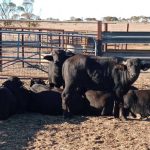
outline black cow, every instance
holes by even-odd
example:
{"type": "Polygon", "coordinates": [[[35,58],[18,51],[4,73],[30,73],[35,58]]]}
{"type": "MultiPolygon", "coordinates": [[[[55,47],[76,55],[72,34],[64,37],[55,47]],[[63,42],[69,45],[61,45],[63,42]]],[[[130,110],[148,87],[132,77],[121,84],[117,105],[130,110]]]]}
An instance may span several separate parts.
{"type": "MultiPolygon", "coordinates": [[[[112,115],[113,113],[113,109],[115,97],[114,93],[109,92],[105,91],[89,90],[88,91],[87,90],[85,94],[85,98],[88,102],[89,101],[90,106],[90,110],[89,113],[92,114],[105,116],[112,115]]],[[[131,85],[130,90],[137,90],[139,89],[133,86],[132,87],[131,85]]]]}
{"type": "Polygon", "coordinates": [[[39,78],[31,78],[30,85],[30,87],[35,84],[39,84],[46,85],[46,83],[44,82],[45,81],[39,78]]]}
{"type": "Polygon", "coordinates": [[[136,114],[140,114],[142,118],[143,117],[147,117],[150,116],[150,90],[130,90],[124,97],[124,108],[128,110],[130,112],[131,112],[132,115],[136,117],[136,114]]]}
{"type": "Polygon", "coordinates": [[[87,92],[86,90],[85,96],[87,101],[89,101],[89,106],[90,104],[89,111],[90,109],[89,113],[87,112],[89,115],[97,115],[108,116],[113,114],[113,110],[114,102],[115,99],[113,93],[109,93],[105,91],[98,91],[92,90],[88,90],[87,92]]]}
{"type": "Polygon", "coordinates": [[[35,78],[37,79],[33,78],[32,78],[30,82],[30,90],[37,93],[38,92],[47,91],[51,90],[50,89],[49,85],[45,85],[47,84],[41,79],[35,78]]]}
{"type": "Polygon", "coordinates": [[[36,92],[30,91],[30,100],[28,104],[28,108],[29,112],[35,112],[43,114],[54,115],[62,115],[62,106],[61,93],[56,91],[48,90],[44,90],[46,91],[36,92]]]}
{"type": "Polygon", "coordinates": [[[17,77],[11,77],[7,79],[2,85],[10,90],[14,96],[17,102],[16,113],[23,113],[27,111],[28,103],[29,98],[30,100],[30,95],[28,90],[24,87],[23,86],[23,82],[17,77]]]}
{"type": "Polygon", "coordinates": [[[48,76],[50,87],[55,87],[60,88],[63,84],[64,86],[64,81],[62,77],[62,66],[65,60],[70,57],[74,55],[72,52],[64,52],[66,51],[59,49],[61,50],[53,50],[51,53],[51,55],[48,55],[43,58],[49,61],[48,76]]]}
{"type": "Polygon", "coordinates": [[[4,120],[6,119],[12,115],[16,113],[16,108],[17,102],[14,96],[11,91],[7,88],[3,87],[0,87],[0,120],[4,120]]]}
{"type": "MultiPolygon", "coordinates": [[[[62,115],[62,101],[61,97],[62,89],[47,89],[47,86],[46,86],[42,84],[36,84],[38,83],[34,84],[30,87],[31,91],[30,90],[31,96],[29,104],[29,110],[30,112],[34,112],[51,115],[62,115]],[[45,87],[45,91],[44,89],[45,87]],[[42,92],[41,90],[42,88],[42,92]]],[[[88,102],[83,99],[80,95],[73,96],[78,99],[76,100],[78,101],[70,101],[70,104],[72,112],[77,115],[85,115],[87,111],[88,112],[87,108],[89,108],[88,102]]]]}
{"type": "Polygon", "coordinates": [[[115,109],[115,116],[118,117],[118,106],[120,106],[120,115],[124,120],[123,111],[123,95],[128,91],[130,87],[137,79],[140,73],[141,68],[142,69],[149,69],[150,65],[148,64],[143,63],[141,60],[137,59],[128,59],[125,66],[122,63],[122,59],[120,58],[111,58],[101,57],[80,55],[76,55],[67,59],[63,64],[62,72],[65,83],[65,87],[63,92],[62,95],[62,104],[64,112],[64,114],[66,117],[70,114],[67,112],[71,112],[69,106],[69,102],[73,97],[74,94],[78,92],[78,90],[83,93],[89,89],[96,90],[111,92],[114,92],[116,100],[114,101],[116,102],[115,109]]]}

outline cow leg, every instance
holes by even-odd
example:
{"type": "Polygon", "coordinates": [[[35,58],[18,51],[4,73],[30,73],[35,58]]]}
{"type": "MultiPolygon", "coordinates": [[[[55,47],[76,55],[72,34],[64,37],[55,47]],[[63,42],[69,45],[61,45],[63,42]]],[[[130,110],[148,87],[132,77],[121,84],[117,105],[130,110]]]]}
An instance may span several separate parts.
{"type": "Polygon", "coordinates": [[[115,101],[114,104],[113,113],[115,118],[119,118],[119,105],[117,101],[115,101]]]}
{"type": "Polygon", "coordinates": [[[106,103],[102,110],[101,115],[104,116],[108,116],[112,115],[114,102],[113,101],[112,99],[109,99],[106,103]]]}
{"type": "Polygon", "coordinates": [[[69,118],[73,115],[71,115],[70,107],[70,103],[73,98],[74,94],[75,96],[76,89],[75,91],[73,87],[75,86],[70,86],[72,85],[68,86],[68,89],[67,86],[65,88],[63,92],[62,93],[62,106],[64,118],[69,118]]]}
{"type": "Polygon", "coordinates": [[[120,103],[119,106],[119,117],[122,121],[126,121],[127,119],[125,115],[125,112],[123,111],[125,111],[123,107],[123,103],[120,103]]]}
{"type": "Polygon", "coordinates": [[[71,115],[68,104],[69,103],[69,99],[70,97],[68,93],[67,95],[64,91],[62,94],[62,104],[63,114],[64,118],[70,118],[71,116],[71,115]]]}

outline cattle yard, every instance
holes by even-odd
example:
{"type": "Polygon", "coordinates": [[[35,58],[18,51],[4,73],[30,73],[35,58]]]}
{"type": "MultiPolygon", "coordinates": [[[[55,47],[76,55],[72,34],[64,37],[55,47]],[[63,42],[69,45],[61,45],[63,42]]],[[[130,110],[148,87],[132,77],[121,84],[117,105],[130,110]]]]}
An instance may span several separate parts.
{"type": "Polygon", "coordinates": [[[43,56],[50,53],[54,49],[62,48],[66,50],[70,45],[75,47],[76,50],[80,50],[86,54],[91,54],[95,55],[100,54],[101,47],[104,54],[102,55],[111,56],[126,56],[133,55],[133,52],[138,57],[143,56],[143,55],[149,58],[150,54],[150,47],[148,41],[145,43],[130,43],[128,44],[124,42],[114,43],[105,43],[99,46],[97,40],[101,40],[104,32],[117,32],[121,31],[128,32],[130,31],[135,32],[139,31],[140,32],[149,32],[150,30],[149,24],[122,24],[118,23],[118,24],[95,22],[83,22],[85,23],[77,22],[34,22],[38,25],[35,27],[30,27],[26,25],[29,22],[14,22],[11,26],[3,27],[1,21],[0,36],[1,41],[0,46],[0,77],[5,78],[10,75],[17,76],[27,79],[34,77],[41,78],[47,78],[47,69],[48,62],[42,60],[43,56]],[[43,28],[44,24],[46,28],[43,28]]]}
{"type": "MultiPolygon", "coordinates": [[[[45,150],[43,149],[58,150],[109,150],[121,150],[119,149],[128,150],[150,150],[150,119],[144,121],[133,119],[126,121],[122,121],[115,119],[112,117],[94,117],[76,116],[70,120],[65,120],[60,116],[52,116],[36,114],[23,114],[21,115],[15,115],[4,121],[0,121],[0,149],[3,150],[10,149],[21,150],[19,149],[28,150],[38,149],[45,150]]],[[[43,23],[38,22],[39,29],[36,27],[32,28],[27,26],[23,26],[24,22],[20,22],[20,26],[18,29],[18,23],[15,22],[13,27],[2,28],[0,29],[6,32],[0,32],[0,79],[2,83],[4,79],[11,75],[15,75],[20,77],[26,82],[25,86],[28,86],[28,82],[31,77],[39,77],[47,80],[47,70],[48,62],[43,62],[42,55],[49,54],[54,49],[59,47],[66,49],[68,43],[69,44],[84,45],[82,49],[88,49],[84,54],[95,54],[95,45],[88,45],[88,37],[92,37],[95,39],[101,38],[97,34],[98,29],[98,24],[94,22],[88,24],[84,23],[79,23],[73,22],[71,27],[71,23],[60,23],[52,22],[50,26],[47,22],[43,23]],[[78,32],[81,36],[76,36],[78,32]]],[[[109,52],[115,51],[120,52],[124,51],[126,52],[134,50],[140,51],[144,50],[145,53],[150,51],[150,46],[148,43],[136,44],[115,43],[111,44],[104,44],[103,49],[109,52]]],[[[150,32],[150,24],[119,24],[103,24],[101,29],[104,31],[144,31],[150,32]]],[[[150,89],[150,71],[146,72],[142,72],[134,85],[140,89],[150,89]]]]}

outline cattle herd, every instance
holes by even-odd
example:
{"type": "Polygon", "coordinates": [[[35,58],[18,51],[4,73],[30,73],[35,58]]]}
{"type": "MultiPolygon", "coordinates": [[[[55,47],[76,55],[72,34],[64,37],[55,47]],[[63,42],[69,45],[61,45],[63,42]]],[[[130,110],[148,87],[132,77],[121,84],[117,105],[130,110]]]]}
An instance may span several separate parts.
{"type": "Polygon", "coordinates": [[[43,58],[49,61],[48,70],[48,76],[49,84],[45,84],[44,80],[38,79],[31,79],[29,89],[25,88],[22,81],[17,77],[10,77],[4,82],[2,84],[0,88],[0,120],[6,119],[14,114],[18,114],[28,112],[35,112],[43,114],[54,115],[62,115],[66,118],[74,117],[72,115],[77,115],[100,116],[100,115],[107,116],[113,115],[114,117],[126,120],[129,115],[136,117],[136,114],[140,114],[142,118],[143,117],[149,117],[150,113],[150,90],[139,90],[131,85],[138,79],[141,70],[145,71],[150,68],[150,63],[144,61],[139,59],[126,59],[118,57],[108,57],[92,56],[80,54],[75,54],[71,52],[67,52],[63,50],[54,50],[49,54],[43,58]]]}

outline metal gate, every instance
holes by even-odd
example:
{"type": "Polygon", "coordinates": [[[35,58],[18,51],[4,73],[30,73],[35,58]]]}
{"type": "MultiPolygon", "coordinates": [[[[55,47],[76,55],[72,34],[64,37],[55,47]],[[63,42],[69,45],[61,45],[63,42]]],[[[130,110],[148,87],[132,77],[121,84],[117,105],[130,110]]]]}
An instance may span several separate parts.
{"type": "Polygon", "coordinates": [[[47,78],[47,70],[48,62],[44,61],[42,58],[43,55],[50,54],[50,52],[54,49],[62,49],[66,50],[68,44],[77,45],[81,45],[81,50],[87,54],[89,54],[88,53],[96,55],[97,54],[97,50],[96,35],[92,34],[85,34],[77,32],[52,29],[24,28],[1,28],[0,31],[0,75],[1,77],[10,76],[17,76],[26,78],[30,78],[34,77],[39,78],[47,78]],[[91,42],[92,41],[90,44],[89,40],[89,38],[91,42]]]}

